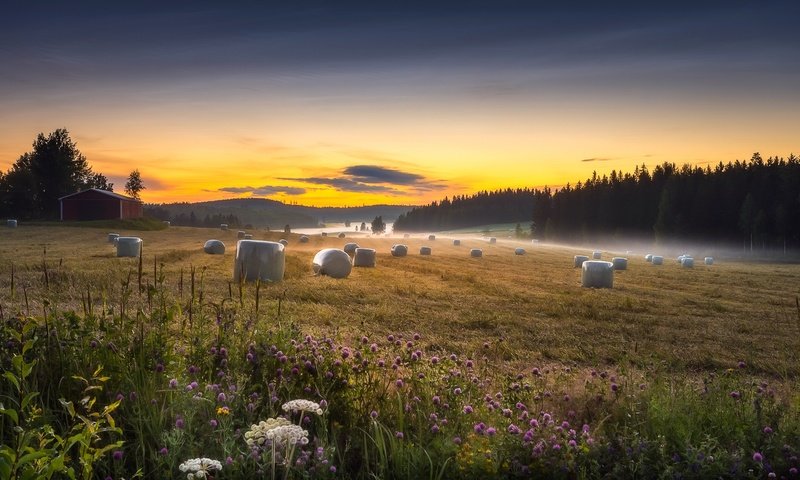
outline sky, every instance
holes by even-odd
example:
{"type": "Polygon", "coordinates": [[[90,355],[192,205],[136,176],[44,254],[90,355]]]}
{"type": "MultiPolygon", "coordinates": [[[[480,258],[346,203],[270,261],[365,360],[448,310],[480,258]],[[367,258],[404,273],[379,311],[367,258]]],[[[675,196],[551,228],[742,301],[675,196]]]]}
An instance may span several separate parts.
{"type": "Polygon", "coordinates": [[[428,1],[314,2],[292,1],[50,2],[6,0],[0,18],[0,170],[5,171],[30,147],[37,134],[65,127],[95,171],[104,173],[122,194],[128,173],[138,168],[146,187],[141,197],[148,203],[196,201],[255,196],[315,206],[356,206],[381,203],[410,205],[497,188],[560,186],[600,174],[669,162],[706,165],[748,158],[757,151],[765,158],[800,153],[800,38],[797,34],[800,2],[755,1],[647,2],[428,1]]]}

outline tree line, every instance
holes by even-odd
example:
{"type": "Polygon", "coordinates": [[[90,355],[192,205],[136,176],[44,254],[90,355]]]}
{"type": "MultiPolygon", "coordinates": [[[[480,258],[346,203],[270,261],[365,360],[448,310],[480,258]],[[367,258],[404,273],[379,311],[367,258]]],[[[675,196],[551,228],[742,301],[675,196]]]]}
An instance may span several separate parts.
{"type": "Polygon", "coordinates": [[[145,205],[144,210],[145,216],[162,220],[167,221],[176,226],[183,226],[213,228],[217,228],[222,224],[226,224],[231,228],[243,227],[252,229],[252,225],[243,225],[238,217],[233,214],[224,214],[220,213],[214,214],[206,214],[202,219],[197,216],[194,211],[190,211],[188,214],[183,212],[173,215],[166,209],[162,207],[150,205],[145,205]]]}
{"type": "Polygon", "coordinates": [[[523,221],[530,224],[531,235],[539,238],[562,241],[586,241],[612,237],[635,237],[663,241],[678,239],[733,242],[750,241],[760,246],[786,244],[797,245],[800,238],[800,159],[792,154],[788,158],[772,157],[765,160],[756,152],[750,160],[721,163],[703,167],[665,162],[649,170],[646,165],[636,166],[633,172],[612,171],[609,175],[598,176],[596,172],[583,182],[557,189],[508,189],[491,192],[483,191],[471,196],[459,196],[416,208],[398,218],[393,227],[398,231],[424,231],[523,221]]]}

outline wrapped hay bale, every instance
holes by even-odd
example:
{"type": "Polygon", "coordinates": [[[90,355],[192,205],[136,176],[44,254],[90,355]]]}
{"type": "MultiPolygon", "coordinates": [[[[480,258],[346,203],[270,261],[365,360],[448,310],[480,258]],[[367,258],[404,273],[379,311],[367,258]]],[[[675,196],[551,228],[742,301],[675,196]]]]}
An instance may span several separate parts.
{"type": "Polygon", "coordinates": [[[533,244],[537,244],[539,243],[539,239],[532,239],[531,242],[533,244]]]}
{"type": "Polygon", "coordinates": [[[117,252],[117,257],[137,257],[141,254],[142,240],[137,237],[118,237],[116,242],[117,252]]]}
{"type": "Polygon", "coordinates": [[[17,228],[18,224],[17,220],[15,219],[8,219],[7,222],[7,227],[12,228],[17,228]]]}
{"type": "Polygon", "coordinates": [[[453,245],[455,246],[459,246],[461,245],[461,241],[458,239],[454,239],[453,241],[453,245]]]}
{"type": "Polygon", "coordinates": [[[712,265],[714,264],[714,260],[713,257],[705,257],[704,260],[704,264],[707,265],[712,265]]]}
{"type": "Polygon", "coordinates": [[[238,231],[237,234],[237,238],[240,239],[244,239],[246,232],[244,231],[238,231]]]}
{"type": "Polygon", "coordinates": [[[116,233],[109,233],[107,237],[107,239],[108,243],[115,244],[120,235],[116,233]]]}
{"type": "Polygon", "coordinates": [[[408,251],[408,247],[406,245],[400,244],[396,244],[391,247],[391,255],[397,257],[402,257],[406,256],[408,251]]]}
{"type": "Polygon", "coordinates": [[[431,247],[426,246],[422,246],[421,248],[420,246],[419,254],[425,256],[429,256],[432,254],[432,250],[431,247]]]}
{"type": "Polygon", "coordinates": [[[338,235],[338,238],[345,238],[346,234],[345,236],[345,233],[341,232],[343,233],[339,233],[338,235]]]}
{"type": "Polygon", "coordinates": [[[253,239],[253,235],[251,234],[245,234],[244,237],[245,240],[249,240],[253,239]]]}
{"type": "Polygon", "coordinates": [[[315,274],[320,275],[326,275],[335,278],[346,278],[350,274],[352,267],[350,260],[350,256],[342,250],[330,248],[319,251],[312,260],[312,267],[315,274]]]}
{"type": "Polygon", "coordinates": [[[431,241],[435,241],[436,237],[436,236],[432,234],[428,236],[428,240],[431,241]]]}
{"type": "Polygon", "coordinates": [[[288,240],[284,239],[281,239],[277,242],[279,243],[284,246],[284,247],[288,245],[288,240]]]}
{"type": "Polygon", "coordinates": [[[581,268],[584,262],[589,260],[589,257],[584,255],[577,255],[575,256],[574,257],[574,267],[581,268]]]}
{"type": "Polygon", "coordinates": [[[327,232],[321,232],[321,237],[327,237],[327,232]]]}
{"type": "Polygon", "coordinates": [[[489,242],[491,244],[496,244],[497,240],[496,237],[490,237],[489,242]]]}
{"type": "Polygon", "coordinates": [[[601,259],[602,255],[603,254],[599,251],[593,251],[592,257],[594,260],[598,260],[601,259]]]}
{"type": "Polygon", "coordinates": [[[681,262],[681,266],[685,268],[693,268],[694,264],[694,259],[691,257],[689,257],[688,256],[683,258],[681,262]]]}
{"type": "Polygon", "coordinates": [[[162,221],[162,223],[165,227],[169,228],[171,226],[171,222],[169,221],[162,221]]]}
{"type": "Polygon", "coordinates": [[[647,254],[646,256],[645,254],[645,259],[648,263],[652,262],[653,254],[647,254]]]}
{"type": "Polygon", "coordinates": [[[355,253],[353,260],[353,267],[375,267],[376,261],[376,250],[369,248],[356,248],[355,253]]]}
{"type": "Polygon", "coordinates": [[[227,231],[228,229],[228,224],[223,224],[225,223],[221,224],[220,225],[220,229],[224,231],[227,231]]]}
{"type": "Polygon", "coordinates": [[[663,265],[663,257],[661,256],[653,255],[651,263],[654,265],[663,265]]]}
{"type": "Polygon", "coordinates": [[[689,255],[684,254],[677,256],[676,260],[678,264],[682,264],[683,263],[683,259],[689,257],[689,255]]]}
{"type": "Polygon", "coordinates": [[[612,262],[614,269],[618,271],[627,270],[628,259],[623,257],[613,257],[612,262]]]}
{"type": "Polygon", "coordinates": [[[302,243],[308,243],[309,241],[309,237],[305,235],[303,235],[299,237],[299,242],[302,243]]]}
{"type": "Polygon", "coordinates": [[[593,288],[613,288],[613,277],[614,267],[612,262],[600,261],[589,260],[582,263],[582,277],[581,279],[582,287],[593,288]]]}
{"type": "Polygon", "coordinates": [[[516,254],[514,255],[525,255],[526,252],[525,249],[521,248],[516,248],[514,253],[516,254]]]}
{"type": "Polygon", "coordinates": [[[253,281],[278,282],[283,280],[285,268],[285,246],[277,242],[254,240],[239,240],[237,244],[233,276],[234,281],[253,281]]]}
{"type": "Polygon", "coordinates": [[[480,249],[471,249],[470,252],[470,256],[474,258],[478,258],[482,257],[482,250],[480,249]]]}
{"type": "Polygon", "coordinates": [[[410,234],[406,233],[404,234],[404,238],[409,238],[410,236],[410,234]]]}
{"type": "Polygon", "coordinates": [[[357,243],[348,243],[344,245],[343,249],[346,253],[350,254],[354,254],[357,248],[358,250],[359,246],[357,243]]]}
{"type": "Polygon", "coordinates": [[[211,240],[206,241],[203,247],[204,252],[208,254],[219,255],[223,255],[226,249],[225,245],[222,241],[214,239],[209,239],[211,240]]]}

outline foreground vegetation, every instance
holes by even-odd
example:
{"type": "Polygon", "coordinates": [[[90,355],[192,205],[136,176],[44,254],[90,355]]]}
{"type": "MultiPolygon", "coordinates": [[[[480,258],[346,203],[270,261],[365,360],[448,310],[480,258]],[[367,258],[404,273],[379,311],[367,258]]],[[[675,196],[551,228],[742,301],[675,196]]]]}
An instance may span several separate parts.
{"type": "MultiPolygon", "coordinates": [[[[203,240],[221,236],[232,247],[231,233],[191,229],[139,232],[145,241],[143,260],[115,258],[102,230],[30,227],[0,231],[1,401],[0,478],[170,478],[189,473],[187,460],[204,457],[221,462],[212,478],[469,478],[542,476],[568,478],[764,478],[797,476],[800,435],[800,397],[797,386],[800,321],[795,303],[800,270],[798,266],[727,264],[684,270],[673,264],[656,268],[632,256],[628,272],[618,272],[614,291],[581,290],[569,249],[532,246],[522,258],[511,254],[516,244],[467,239],[457,248],[442,239],[431,242],[435,256],[394,258],[384,254],[396,239],[360,238],[355,241],[379,250],[378,269],[356,269],[346,281],[310,276],[310,257],[322,246],[338,246],[346,240],[315,237],[305,246],[290,238],[285,282],[273,285],[231,284],[232,252],[222,257],[201,254],[203,240]],[[482,245],[485,258],[469,259],[468,248],[482,245]]],[[[411,252],[424,242],[410,237],[411,252]]]]}

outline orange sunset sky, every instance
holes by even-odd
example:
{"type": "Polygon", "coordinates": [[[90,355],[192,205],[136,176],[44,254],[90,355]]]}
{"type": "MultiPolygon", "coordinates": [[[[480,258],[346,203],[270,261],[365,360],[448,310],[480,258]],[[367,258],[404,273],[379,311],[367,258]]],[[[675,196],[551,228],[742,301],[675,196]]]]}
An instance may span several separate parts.
{"type": "Polygon", "coordinates": [[[105,174],[121,193],[128,173],[138,167],[147,188],[141,198],[156,203],[258,196],[308,205],[422,204],[450,195],[508,187],[558,186],[607,172],[666,162],[703,164],[748,159],[757,150],[765,157],[800,153],[800,47],[790,20],[798,18],[794,4],[729,2],[677,7],[640,5],[588,6],[578,10],[516,2],[506,4],[470,3],[457,10],[434,6],[326,5],[317,8],[248,3],[232,8],[216,3],[195,2],[157,6],[56,7],[50,16],[25,3],[16,4],[0,25],[0,170],[4,171],[31,146],[36,134],[66,127],[94,170],[105,174]]]}

